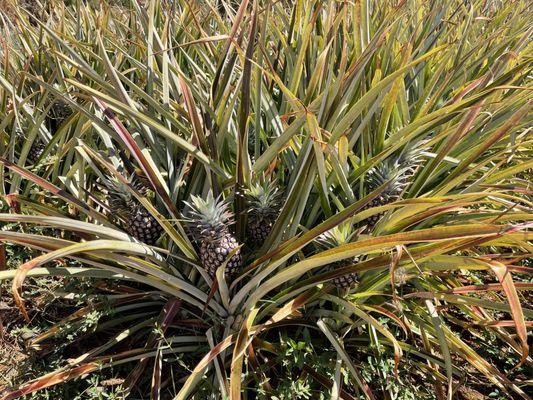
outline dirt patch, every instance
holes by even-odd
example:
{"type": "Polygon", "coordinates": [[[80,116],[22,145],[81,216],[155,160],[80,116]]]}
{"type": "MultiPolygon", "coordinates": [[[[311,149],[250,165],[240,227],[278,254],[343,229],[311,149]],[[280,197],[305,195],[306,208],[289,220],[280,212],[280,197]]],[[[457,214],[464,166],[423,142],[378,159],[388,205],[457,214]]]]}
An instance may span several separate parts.
{"type": "Polygon", "coordinates": [[[5,295],[0,298],[0,392],[9,387],[11,383],[17,374],[17,370],[21,363],[28,358],[23,349],[19,344],[16,339],[9,335],[9,330],[17,326],[23,326],[25,322],[20,312],[14,305],[12,300],[5,295]]]}
{"type": "Polygon", "coordinates": [[[460,400],[482,400],[486,399],[486,396],[479,392],[471,388],[466,387],[462,387],[458,390],[457,395],[457,399],[460,400]]]}

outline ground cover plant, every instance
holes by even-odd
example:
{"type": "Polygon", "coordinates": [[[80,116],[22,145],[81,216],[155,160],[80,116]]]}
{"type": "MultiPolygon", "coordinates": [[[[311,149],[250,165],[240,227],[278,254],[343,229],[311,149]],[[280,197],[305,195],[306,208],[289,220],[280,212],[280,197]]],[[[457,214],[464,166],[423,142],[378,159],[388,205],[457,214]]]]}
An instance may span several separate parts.
{"type": "Polygon", "coordinates": [[[0,242],[0,328],[3,364],[9,365],[9,376],[0,383],[0,398],[147,399],[431,399],[530,398],[532,363],[530,354],[532,245],[531,17],[527,1],[303,0],[62,2],[2,1],[0,97],[0,242]]]}

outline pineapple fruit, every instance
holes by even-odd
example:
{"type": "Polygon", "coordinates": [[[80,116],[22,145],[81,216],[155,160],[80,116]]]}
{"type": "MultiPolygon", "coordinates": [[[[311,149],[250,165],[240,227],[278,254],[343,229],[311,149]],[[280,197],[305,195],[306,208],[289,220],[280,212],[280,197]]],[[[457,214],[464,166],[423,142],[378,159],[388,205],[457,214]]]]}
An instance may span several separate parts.
{"type": "MultiPolygon", "coordinates": [[[[72,114],[72,110],[68,104],[61,100],[57,100],[53,105],[50,112],[49,116],[47,116],[49,122],[49,126],[52,134],[54,134],[64,121],[72,114]]],[[[41,139],[37,138],[32,144],[28,154],[27,158],[32,164],[36,163],[43,153],[47,145],[41,139]]]]}
{"type": "MultiPolygon", "coordinates": [[[[355,233],[352,228],[351,224],[345,222],[319,235],[315,240],[316,244],[322,249],[331,249],[350,242],[355,233]]],[[[332,282],[338,289],[348,289],[354,286],[357,282],[357,273],[353,272],[333,279],[332,282]]],[[[355,263],[359,262],[359,257],[354,257],[335,262],[328,265],[328,268],[334,269],[346,267],[355,263]]]]}
{"type": "MultiPolygon", "coordinates": [[[[214,279],[218,268],[223,265],[232,251],[239,247],[239,243],[230,231],[229,226],[232,222],[232,214],[228,209],[228,203],[222,200],[216,199],[210,191],[205,200],[198,196],[191,196],[191,203],[186,203],[190,208],[189,214],[186,218],[188,222],[188,227],[194,239],[198,244],[200,248],[199,254],[202,266],[213,280],[214,279]]],[[[225,276],[228,280],[237,272],[242,268],[242,258],[240,249],[237,249],[228,261],[225,268],[225,276]]]]}
{"type": "Polygon", "coordinates": [[[248,206],[248,222],[247,226],[248,232],[248,237],[251,244],[256,245],[260,245],[266,240],[270,233],[278,215],[280,203],[280,193],[275,181],[270,182],[266,181],[263,183],[258,183],[252,184],[250,188],[246,190],[246,195],[248,206]]]}
{"type": "Polygon", "coordinates": [[[50,128],[53,135],[57,131],[63,122],[72,114],[72,110],[70,106],[64,100],[59,99],[54,102],[51,108],[49,116],[50,128]]]}
{"type": "Polygon", "coordinates": [[[42,155],[45,149],[46,145],[41,140],[37,138],[32,144],[29,151],[27,156],[27,160],[31,162],[34,165],[37,161],[42,155]]]}
{"type": "MultiPolygon", "coordinates": [[[[46,143],[39,137],[36,137],[33,141],[28,152],[26,160],[31,164],[35,164],[39,160],[43,153],[46,147],[46,143]]],[[[17,128],[16,131],[17,140],[22,144],[27,141],[27,139],[21,130],[17,128]]]]}
{"type": "MultiPolygon", "coordinates": [[[[369,171],[365,183],[369,194],[387,182],[389,182],[385,189],[382,193],[363,208],[363,210],[385,205],[393,202],[399,199],[401,195],[410,182],[411,177],[420,163],[420,152],[421,144],[419,143],[407,148],[398,156],[389,158],[369,171]]],[[[386,212],[381,212],[370,217],[362,222],[367,226],[367,230],[372,230],[386,212]]]]}
{"type": "MultiPolygon", "coordinates": [[[[108,189],[108,204],[112,213],[124,219],[126,231],[132,236],[141,242],[150,245],[154,245],[162,234],[163,229],[157,221],[131,193],[127,186],[115,179],[105,182],[108,189]]],[[[129,179],[129,184],[144,196],[148,195],[148,190],[141,181],[138,180],[134,174],[129,179]]]]}

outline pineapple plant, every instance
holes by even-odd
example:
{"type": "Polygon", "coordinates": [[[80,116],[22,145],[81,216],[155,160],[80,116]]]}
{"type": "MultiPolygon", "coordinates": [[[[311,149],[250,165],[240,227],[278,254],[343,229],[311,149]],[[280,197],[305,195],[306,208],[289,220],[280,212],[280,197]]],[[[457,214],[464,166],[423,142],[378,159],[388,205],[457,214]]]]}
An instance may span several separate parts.
{"type": "Polygon", "coordinates": [[[199,245],[199,253],[202,266],[211,278],[214,279],[218,268],[222,266],[231,252],[237,249],[228,261],[226,265],[225,272],[226,279],[229,279],[242,268],[242,258],[239,244],[233,234],[230,232],[229,227],[233,221],[233,215],[228,209],[229,205],[226,201],[219,199],[215,199],[210,190],[205,200],[198,196],[191,196],[191,202],[185,202],[190,209],[186,219],[188,222],[188,227],[194,239],[199,245]]]}
{"type": "Polygon", "coordinates": [[[39,23],[34,29],[23,11],[21,20],[2,24],[7,44],[0,81],[1,193],[2,204],[0,241],[16,249],[6,261],[21,271],[62,256],[58,267],[33,269],[32,287],[25,289],[14,268],[0,274],[0,281],[14,279],[13,295],[31,295],[41,273],[46,283],[56,274],[69,274],[58,293],[65,307],[25,348],[38,351],[44,364],[60,368],[38,378],[24,373],[9,385],[8,399],[32,397],[39,388],[50,398],[75,398],[87,393],[84,376],[93,373],[97,385],[119,373],[124,391],[138,398],[222,398],[226,396],[295,398],[295,394],[335,392],[336,397],[353,394],[376,398],[432,398],[437,387],[443,398],[453,396],[453,378],[468,374],[486,397],[496,385],[501,396],[526,399],[529,324],[522,322],[532,305],[526,287],[498,292],[498,311],[475,302],[479,288],[503,278],[508,286],[526,280],[531,221],[530,174],[531,145],[529,124],[530,30],[526,1],[490,1],[494,11],[485,11],[484,1],[445,0],[441,2],[364,0],[355,7],[343,2],[297,1],[250,2],[235,16],[239,2],[142,1],[60,1],[34,0],[48,7],[29,16],[39,23]],[[359,211],[358,202],[377,188],[386,189],[366,213],[379,212],[407,196],[420,204],[385,214],[403,215],[413,223],[383,224],[378,215],[359,227],[351,216],[359,211]],[[165,204],[168,221],[191,217],[187,223],[157,241],[158,248],[148,253],[142,242],[153,243],[162,231],[138,192],[165,204]],[[50,162],[26,173],[19,154],[38,139],[48,146],[39,159],[61,147],[50,162]],[[480,336],[496,336],[506,362],[487,360],[483,341],[457,340],[473,321],[480,336]],[[421,355],[432,354],[442,367],[445,342],[454,364],[453,376],[435,376],[431,368],[419,368],[421,355]],[[62,249],[102,239],[101,207],[116,224],[113,242],[62,249]],[[221,266],[228,277],[238,271],[228,287],[208,287],[203,279],[221,278],[221,266]],[[524,313],[505,313],[506,324],[495,326],[503,308],[524,301],[524,313]],[[426,149],[432,162],[419,164],[407,140],[426,149]],[[18,265],[18,252],[30,248],[39,259],[23,267],[18,265]],[[433,333],[434,306],[444,328],[437,341],[433,333]],[[334,360],[361,365],[359,378],[334,360]],[[525,363],[508,380],[504,374],[522,359],[525,363]],[[465,293],[440,301],[437,293],[465,293]],[[81,117],[76,125],[68,107],[67,102],[81,117]],[[43,119],[54,140],[40,128],[43,119]],[[229,193],[239,196],[234,210],[229,193]],[[72,309],[86,300],[88,309],[72,309]],[[358,251],[343,244],[357,241],[358,251]],[[193,204],[178,211],[184,199],[193,204]],[[6,96],[16,103],[6,109],[6,96]],[[322,382],[335,380],[335,390],[322,382]],[[63,310],[76,312],[63,319],[63,310]],[[17,126],[24,134],[13,138],[17,126]],[[119,182],[103,186],[115,176],[119,182]],[[256,183],[247,193],[245,183],[256,183]],[[62,392],[51,392],[54,382],[62,392]],[[401,384],[391,373],[396,368],[401,384]]]}
{"type": "MultiPolygon", "coordinates": [[[[345,222],[319,235],[315,240],[318,248],[322,250],[332,249],[344,244],[348,243],[352,240],[356,233],[350,223],[345,222]]],[[[357,273],[353,272],[333,279],[332,282],[338,289],[349,289],[354,286],[358,281],[357,273]]],[[[328,265],[327,268],[332,269],[342,268],[355,263],[359,262],[359,257],[354,257],[335,262],[328,265]]]]}
{"type": "Polygon", "coordinates": [[[248,206],[248,238],[251,243],[256,245],[261,244],[266,240],[270,233],[277,217],[279,213],[280,203],[280,194],[279,189],[276,185],[276,181],[270,182],[266,181],[262,183],[257,182],[251,185],[246,191],[246,195],[248,206]]]}
{"type": "MultiPolygon", "coordinates": [[[[108,204],[111,212],[124,220],[126,231],[132,236],[141,242],[150,245],[154,245],[162,234],[163,229],[154,217],[133,196],[127,185],[124,184],[116,179],[108,179],[105,183],[108,190],[108,204]]],[[[148,195],[148,189],[134,175],[129,176],[129,184],[144,196],[148,195]]]]}

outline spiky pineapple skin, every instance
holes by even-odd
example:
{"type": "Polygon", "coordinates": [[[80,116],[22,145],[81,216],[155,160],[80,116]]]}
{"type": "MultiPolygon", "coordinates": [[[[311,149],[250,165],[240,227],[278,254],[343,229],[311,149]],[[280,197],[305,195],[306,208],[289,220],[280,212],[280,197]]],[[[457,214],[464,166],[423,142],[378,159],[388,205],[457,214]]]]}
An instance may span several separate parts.
{"type": "Polygon", "coordinates": [[[248,233],[251,240],[253,244],[262,245],[268,237],[272,229],[273,223],[272,221],[262,220],[256,221],[251,221],[248,226],[248,233]]]}
{"type": "Polygon", "coordinates": [[[33,142],[28,153],[27,159],[33,164],[34,163],[41,157],[45,149],[46,145],[42,142],[38,140],[33,142]]]}
{"type": "MultiPolygon", "coordinates": [[[[383,206],[391,202],[395,201],[395,199],[391,197],[385,196],[380,196],[375,199],[362,208],[362,210],[366,210],[372,208],[383,206]]],[[[372,230],[377,224],[385,214],[385,212],[381,212],[368,217],[362,223],[367,225],[367,230],[372,230]]]]}
{"type": "MultiPolygon", "coordinates": [[[[350,242],[355,232],[353,230],[351,224],[342,224],[320,234],[315,240],[317,244],[322,248],[329,249],[333,249],[337,247],[350,242]]],[[[338,289],[348,289],[356,285],[358,276],[355,272],[353,273],[349,273],[332,279],[331,281],[338,289]]],[[[326,266],[329,270],[335,270],[349,266],[359,262],[359,257],[356,256],[331,263],[326,266]]]]}
{"type": "Polygon", "coordinates": [[[135,206],[133,210],[129,211],[126,218],[127,230],[129,234],[141,242],[150,245],[154,245],[162,234],[163,233],[163,229],[157,221],[141,204],[135,206]]]}
{"type": "MultiPolygon", "coordinates": [[[[230,253],[235,249],[239,247],[239,245],[235,237],[231,233],[227,233],[219,240],[207,241],[202,241],[200,252],[200,256],[202,265],[210,277],[213,279],[215,278],[217,269],[224,264],[230,253]]],[[[231,257],[228,261],[225,268],[225,275],[226,279],[230,279],[241,269],[242,263],[242,258],[240,250],[239,248],[231,257]]]]}
{"type": "Polygon", "coordinates": [[[50,113],[48,117],[51,131],[54,133],[56,132],[67,118],[69,118],[72,113],[72,108],[63,100],[59,99],[54,102],[51,108],[50,113]]]}
{"type": "Polygon", "coordinates": [[[332,282],[337,288],[342,289],[349,289],[355,286],[358,282],[356,273],[352,273],[339,277],[333,279],[332,282]]]}
{"type": "MultiPolygon", "coordinates": [[[[332,283],[339,289],[349,289],[355,286],[358,282],[358,275],[354,272],[332,279],[332,283]]],[[[354,257],[354,258],[346,260],[339,261],[331,265],[334,269],[341,268],[351,265],[359,261],[358,257],[354,257]]]]}

